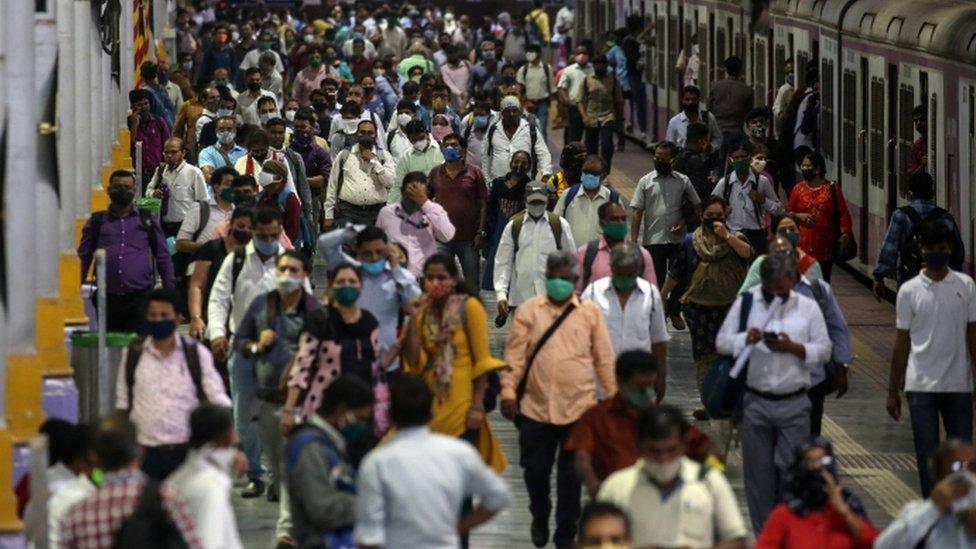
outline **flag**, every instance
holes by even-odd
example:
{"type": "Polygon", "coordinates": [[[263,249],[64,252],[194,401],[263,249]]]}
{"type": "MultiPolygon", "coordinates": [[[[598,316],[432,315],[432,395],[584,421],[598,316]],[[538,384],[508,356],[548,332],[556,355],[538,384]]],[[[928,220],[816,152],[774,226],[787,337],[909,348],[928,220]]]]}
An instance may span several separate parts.
{"type": "Polygon", "coordinates": [[[136,89],[143,84],[141,79],[140,70],[142,64],[146,61],[155,60],[155,52],[153,47],[152,24],[152,0],[132,0],[133,4],[134,48],[134,80],[136,89]]]}

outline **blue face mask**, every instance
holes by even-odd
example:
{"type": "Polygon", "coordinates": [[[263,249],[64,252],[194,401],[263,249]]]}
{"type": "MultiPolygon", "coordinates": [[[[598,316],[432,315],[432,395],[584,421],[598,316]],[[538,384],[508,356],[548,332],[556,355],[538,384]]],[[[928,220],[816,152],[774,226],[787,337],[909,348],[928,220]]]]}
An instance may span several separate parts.
{"type": "Polygon", "coordinates": [[[947,266],[950,256],[949,252],[937,251],[925,252],[923,256],[925,264],[928,267],[936,270],[940,270],[947,266]]]}
{"type": "Polygon", "coordinates": [[[447,162],[452,162],[461,159],[461,152],[460,148],[452,146],[448,146],[443,149],[443,156],[447,162]]]}
{"type": "Polygon", "coordinates": [[[175,321],[171,319],[167,320],[153,321],[146,321],[146,328],[149,335],[155,340],[163,340],[169,338],[174,332],[177,326],[175,321]]]}
{"type": "Polygon", "coordinates": [[[268,241],[257,238],[253,238],[252,241],[254,244],[256,250],[260,253],[267,256],[275,255],[278,251],[278,240],[268,241]]]}
{"type": "Polygon", "coordinates": [[[362,262],[361,266],[366,273],[375,276],[381,274],[384,270],[387,264],[387,260],[383,259],[369,262],[362,262]]]}
{"type": "Polygon", "coordinates": [[[594,190],[599,188],[601,183],[600,178],[598,175],[586,173],[581,174],[581,181],[582,187],[586,190],[594,190]]]}
{"type": "Polygon", "coordinates": [[[476,116],[475,119],[475,127],[478,129],[483,129],[487,127],[489,121],[487,116],[476,116]]]}

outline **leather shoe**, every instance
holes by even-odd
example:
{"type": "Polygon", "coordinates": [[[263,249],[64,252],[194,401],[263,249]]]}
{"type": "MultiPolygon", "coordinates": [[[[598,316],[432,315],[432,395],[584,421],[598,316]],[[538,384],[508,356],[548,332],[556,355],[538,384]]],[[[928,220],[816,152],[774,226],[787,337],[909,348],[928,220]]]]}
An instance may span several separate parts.
{"type": "Polygon", "coordinates": [[[547,521],[537,521],[533,520],[531,524],[531,539],[534,546],[538,548],[542,548],[546,546],[549,540],[549,530],[547,521]]]}

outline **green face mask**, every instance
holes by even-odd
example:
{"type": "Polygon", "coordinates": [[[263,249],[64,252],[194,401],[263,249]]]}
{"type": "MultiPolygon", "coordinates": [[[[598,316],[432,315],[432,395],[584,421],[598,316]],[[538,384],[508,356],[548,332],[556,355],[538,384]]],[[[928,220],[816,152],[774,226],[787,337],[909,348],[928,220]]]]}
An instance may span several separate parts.
{"type": "Polygon", "coordinates": [[[780,234],[791,242],[794,247],[798,245],[800,238],[800,233],[797,231],[785,231],[780,234]]]}
{"type": "Polygon", "coordinates": [[[356,440],[368,433],[368,427],[364,422],[356,421],[345,426],[340,429],[340,432],[345,440],[348,442],[356,440]]]}
{"type": "Polygon", "coordinates": [[[613,275],[611,278],[613,286],[618,290],[624,292],[632,290],[636,286],[637,282],[637,276],[629,277],[613,275]]]}
{"type": "Polygon", "coordinates": [[[653,398],[650,387],[644,390],[630,389],[626,389],[622,391],[622,395],[627,402],[636,408],[641,409],[646,409],[652,404],[653,398]]]}
{"type": "Polygon", "coordinates": [[[234,195],[234,191],[233,187],[226,187],[220,191],[219,197],[223,200],[227,202],[233,202],[234,195]]]}
{"type": "Polygon", "coordinates": [[[625,239],[627,232],[627,222],[609,222],[604,225],[603,230],[604,235],[615,241],[622,241],[625,239]]]}
{"type": "Polygon", "coordinates": [[[331,294],[332,298],[339,304],[345,306],[351,305],[357,301],[360,295],[360,288],[353,286],[332,287],[331,294]]]}
{"type": "Polygon", "coordinates": [[[546,282],[546,287],[547,295],[552,299],[559,302],[564,301],[570,297],[575,289],[575,285],[571,282],[560,278],[549,278],[546,282]]]}
{"type": "Polygon", "coordinates": [[[748,170],[750,163],[750,158],[744,158],[746,159],[735,160],[731,162],[732,169],[738,173],[742,173],[748,170]]]}

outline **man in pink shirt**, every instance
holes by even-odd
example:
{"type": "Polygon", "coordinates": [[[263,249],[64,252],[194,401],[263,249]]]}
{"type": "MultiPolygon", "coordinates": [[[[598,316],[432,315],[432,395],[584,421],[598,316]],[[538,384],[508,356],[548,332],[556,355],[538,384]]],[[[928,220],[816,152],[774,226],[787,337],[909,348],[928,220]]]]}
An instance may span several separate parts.
{"type": "Polygon", "coordinates": [[[384,231],[391,242],[398,242],[406,248],[409,259],[408,270],[415,276],[419,278],[422,274],[423,265],[427,258],[437,253],[437,242],[447,243],[454,237],[455,229],[443,207],[436,203],[428,200],[428,185],[427,176],[421,172],[411,172],[406,174],[402,183],[402,198],[400,202],[388,205],[382,208],[377,217],[376,226],[384,231]]]}
{"type": "MultiPolygon", "coordinates": [[[[611,275],[610,260],[611,251],[614,246],[624,241],[628,233],[626,209],[622,204],[614,202],[608,202],[601,205],[597,210],[603,235],[600,239],[592,241],[581,246],[576,253],[577,260],[581,268],[581,276],[577,283],[577,290],[582,292],[589,283],[611,275]]],[[[641,277],[657,287],[657,281],[654,265],[649,253],[646,249],[641,248],[641,261],[643,265],[638,271],[641,277]]]]}
{"type": "Polygon", "coordinates": [[[144,449],[142,471],[153,480],[163,480],[185,460],[190,436],[189,415],[202,402],[226,406],[232,405],[219,374],[214,366],[211,353],[202,345],[176,334],[178,293],[171,288],[157,288],[149,294],[145,327],[149,337],[134,342],[123,352],[117,374],[116,408],[126,412],[138,429],[138,442],[144,449]]]}

